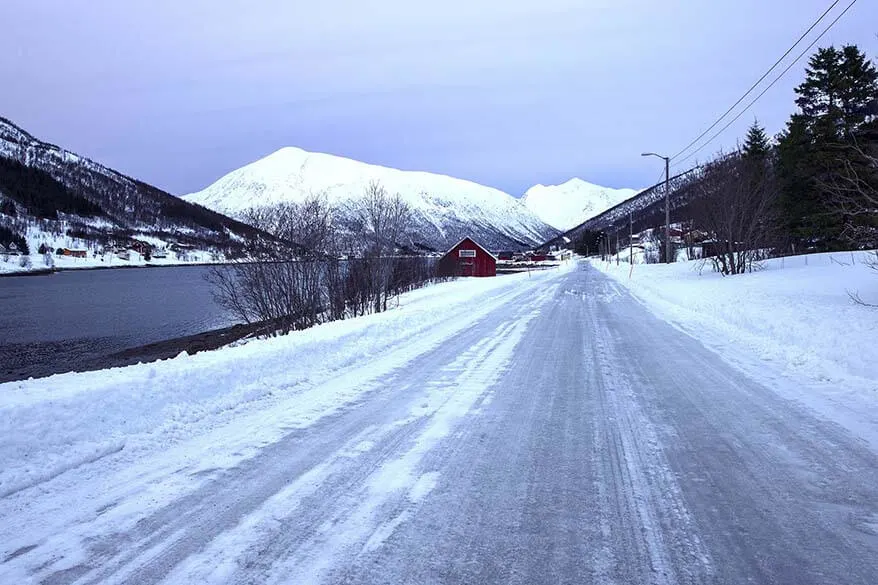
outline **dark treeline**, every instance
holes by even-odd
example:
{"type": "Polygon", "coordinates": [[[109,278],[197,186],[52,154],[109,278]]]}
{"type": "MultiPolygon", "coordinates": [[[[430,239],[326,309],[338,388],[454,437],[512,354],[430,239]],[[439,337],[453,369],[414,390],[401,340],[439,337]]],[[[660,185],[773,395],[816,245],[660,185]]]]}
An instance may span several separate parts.
{"type": "MultiPolygon", "coordinates": [[[[0,157],[0,191],[12,200],[23,206],[28,213],[40,219],[58,219],[58,212],[89,217],[103,215],[102,209],[87,199],[72,192],[65,186],[44,171],[26,166],[15,160],[0,157]]],[[[4,214],[15,215],[17,210],[7,200],[3,210],[4,214]]]]}
{"type": "Polygon", "coordinates": [[[30,252],[29,247],[25,238],[19,234],[4,226],[5,225],[0,225],[0,245],[9,250],[10,244],[15,244],[19,252],[23,254],[29,254],[30,252]]]}
{"type": "MultiPolygon", "coordinates": [[[[712,260],[716,269],[726,275],[750,271],[761,259],[780,255],[843,250],[872,249],[878,247],[878,73],[874,64],[855,45],[821,48],[810,58],[804,80],[795,88],[797,109],[779,135],[771,139],[758,122],[754,122],[740,147],[731,152],[722,153],[685,176],[672,190],[672,223],[679,227],[675,243],[691,246],[694,240],[712,260]]],[[[631,226],[627,218],[618,218],[608,230],[580,233],[575,245],[580,252],[614,252],[618,246],[627,245],[629,232],[647,232],[655,245],[655,261],[664,261],[664,201],[656,201],[636,212],[631,226]]]]}

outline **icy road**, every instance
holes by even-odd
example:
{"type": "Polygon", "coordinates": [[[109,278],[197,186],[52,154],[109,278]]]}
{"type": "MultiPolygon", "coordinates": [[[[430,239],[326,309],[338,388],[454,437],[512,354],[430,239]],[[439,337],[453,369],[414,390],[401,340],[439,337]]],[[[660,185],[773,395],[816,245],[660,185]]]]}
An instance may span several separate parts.
{"type": "Polygon", "coordinates": [[[878,455],[865,440],[742,373],[691,337],[656,318],[609,279],[583,263],[572,270],[521,278],[444,310],[444,337],[436,338],[439,323],[373,352],[372,361],[388,365],[385,372],[359,359],[308,392],[344,391],[347,403],[315,415],[310,424],[285,426],[283,409],[264,406],[159,450],[121,448],[0,498],[0,583],[155,583],[306,584],[493,583],[706,584],[878,584],[878,455]],[[281,429],[272,436],[255,432],[269,427],[281,429]]]}

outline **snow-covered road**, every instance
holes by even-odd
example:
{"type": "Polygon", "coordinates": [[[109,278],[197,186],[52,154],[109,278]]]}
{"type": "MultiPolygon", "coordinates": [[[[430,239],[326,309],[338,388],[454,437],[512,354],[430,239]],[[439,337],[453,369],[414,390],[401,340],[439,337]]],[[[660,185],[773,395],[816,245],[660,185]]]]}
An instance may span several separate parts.
{"type": "MultiPolygon", "coordinates": [[[[878,455],[866,440],[770,388],[784,382],[768,370],[761,381],[754,380],[691,337],[653,316],[619,285],[583,263],[576,269],[520,278],[446,311],[446,318],[394,343],[372,347],[373,359],[353,361],[308,391],[340,397],[306,424],[284,424],[286,403],[266,399],[226,424],[213,423],[168,443],[167,448],[112,452],[44,480],[24,484],[0,500],[0,583],[363,583],[548,583],[655,584],[706,583],[873,584],[878,582],[878,455]]],[[[271,383],[279,386],[284,372],[274,372],[271,383]]]]}

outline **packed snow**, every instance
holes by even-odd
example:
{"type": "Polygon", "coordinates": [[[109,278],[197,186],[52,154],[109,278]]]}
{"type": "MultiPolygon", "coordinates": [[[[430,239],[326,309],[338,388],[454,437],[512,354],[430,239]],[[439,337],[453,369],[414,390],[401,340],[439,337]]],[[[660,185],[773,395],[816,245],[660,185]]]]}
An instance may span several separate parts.
{"type": "Polygon", "coordinates": [[[637,194],[637,190],[628,188],[616,189],[604,187],[590,183],[578,178],[574,178],[562,184],[545,186],[541,184],[531,187],[522,198],[523,203],[544,222],[562,231],[567,231],[596,216],[637,194]]]}
{"type": "Polygon", "coordinates": [[[343,213],[345,204],[362,195],[371,182],[379,182],[391,195],[399,193],[412,209],[420,236],[425,243],[439,249],[446,248],[466,235],[471,235],[496,250],[516,244],[537,245],[557,234],[518,200],[503,191],[468,181],[443,175],[416,171],[406,171],[369,164],[329,154],[313,153],[295,147],[285,147],[264,158],[229,173],[202,191],[184,196],[186,200],[237,218],[249,209],[289,202],[300,202],[311,195],[324,194],[330,204],[343,213]]]}
{"type": "MultiPolygon", "coordinates": [[[[878,308],[855,303],[851,295],[858,295],[865,303],[878,304],[878,271],[871,267],[877,261],[874,253],[858,252],[828,253],[787,257],[765,261],[752,273],[725,277],[711,270],[709,262],[698,260],[669,264],[628,264],[626,251],[620,255],[620,261],[592,261],[593,266],[613,277],[658,315],[704,342],[724,357],[760,377],[775,370],[800,382],[794,395],[823,411],[834,411],[843,423],[861,430],[874,424],[878,384],[878,308]]],[[[878,435],[870,431],[863,434],[878,446],[878,435]]],[[[791,385],[783,385],[785,394],[790,394],[791,385]]]]}

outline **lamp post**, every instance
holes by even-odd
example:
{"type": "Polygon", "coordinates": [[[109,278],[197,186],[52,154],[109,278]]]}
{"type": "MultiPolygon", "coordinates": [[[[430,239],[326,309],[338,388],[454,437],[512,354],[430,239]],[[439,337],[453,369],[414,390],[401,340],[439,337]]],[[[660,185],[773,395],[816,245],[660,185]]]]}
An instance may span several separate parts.
{"type": "Polygon", "coordinates": [[[666,263],[672,263],[671,254],[670,229],[669,196],[669,167],[670,157],[663,156],[655,153],[650,152],[648,153],[642,153],[642,156],[654,156],[663,159],[665,163],[665,229],[666,263]]]}

